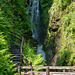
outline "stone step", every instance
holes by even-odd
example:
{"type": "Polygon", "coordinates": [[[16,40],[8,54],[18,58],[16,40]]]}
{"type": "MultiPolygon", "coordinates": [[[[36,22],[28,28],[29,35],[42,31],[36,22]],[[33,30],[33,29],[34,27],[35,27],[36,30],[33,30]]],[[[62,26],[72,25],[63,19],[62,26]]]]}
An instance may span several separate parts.
{"type": "Polygon", "coordinates": [[[15,61],[19,61],[21,59],[19,58],[12,58],[11,60],[15,61]]]}
{"type": "Polygon", "coordinates": [[[21,63],[19,61],[15,61],[12,63],[21,63]]]}
{"type": "Polygon", "coordinates": [[[16,53],[15,52],[11,52],[11,54],[15,54],[20,54],[20,52],[16,52],[16,53]]]}
{"type": "MultiPolygon", "coordinates": [[[[20,65],[20,47],[18,45],[14,44],[12,44],[11,47],[10,51],[12,55],[11,56],[11,60],[12,60],[14,64],[16,64],[13,68],[17,67],[16,68],[20,65]]],[[[17,68],[16,71],[17,73],[17,68]]]]}
{"type": "Polygon", "coordinates": [[[16,54],[20,53],[20,50],[18,49],[12,49],[10,50],[11,54],[16,54]]]}
{"type": "Polygon", "coordinates": [[[21,47],[16,44],[12,44],[11,47],[12,48],[17,47],[15,48],[19,48],[21,47]]]}
{"type": "Polygon", "coordinates": [[[20,60],[20,56],[12,56],[14,57],[10,60],[20,60]]]}
{"type": "Polygon", "coordinates": [[[20,54],[12,54],[12,56],[20,56],[20,54]]]}

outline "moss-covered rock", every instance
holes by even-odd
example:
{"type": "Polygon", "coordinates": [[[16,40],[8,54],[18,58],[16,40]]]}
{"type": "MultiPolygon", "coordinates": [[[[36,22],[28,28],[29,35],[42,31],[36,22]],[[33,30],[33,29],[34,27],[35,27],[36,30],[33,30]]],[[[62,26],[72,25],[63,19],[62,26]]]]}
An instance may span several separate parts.
{"type": "MultiPolygon", "coordinates": [[[[47,34],[44,45],[45,45],[45,48],[44,48],[46,52],[47,58],[47,64],[50,65],[74,65],[74,60],[75,62],[74,57],[75,57],[73,52],[75,48],[74,47],[74,41],[71,40],[74,40],[74,30],[75,32],[74,27],[74,23],[75,25],[74,20],[75,18],[74,17],[75,5],[74,7],[75,2],[71,0],[65,0],[67,1],[61,0],[54,0],[53,4],[50,4],[53,6],[49,7],[51,8],[47,10],[49,14],[49,23],[47,31],[47,34]],[[63,38],[65,39],[62,39],[63,38]],[[67,59],[64,59],[65,58],[67,59]]],[[[43,23],[47,20],[43,19],[45,20],[43,23]]]]}

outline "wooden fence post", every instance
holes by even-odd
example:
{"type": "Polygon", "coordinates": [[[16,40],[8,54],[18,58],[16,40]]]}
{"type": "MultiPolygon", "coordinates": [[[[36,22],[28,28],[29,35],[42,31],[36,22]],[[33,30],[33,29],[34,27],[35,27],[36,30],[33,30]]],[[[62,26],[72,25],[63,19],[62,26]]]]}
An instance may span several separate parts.
{"type": "Polygon", "coordinates": [[[50,75],[49,71],[50,73],[49,68],[49,67],[47,67],[46,71],[46,75],[50,75]]]}
{"type": "Polygon", "coordinates": [[[63,69],[63,72],[65,72],[65,69],[63,69]]]}
{"type": "Polygon", "coordinates": [[[21,68],[22,67],[18,66],[18,73],[21,74],[21,68]]]}
{"type": "Polygon", "coordinates": [[[32,62],[30,66],[31,66],[31,75],[33,75],[33,71],[32,62]]]}
{"type": "Polygon", "coordinates": [[[22,53],[20,53],[21,63],[22,66],[23,64],[23,58],[22,53]]]}

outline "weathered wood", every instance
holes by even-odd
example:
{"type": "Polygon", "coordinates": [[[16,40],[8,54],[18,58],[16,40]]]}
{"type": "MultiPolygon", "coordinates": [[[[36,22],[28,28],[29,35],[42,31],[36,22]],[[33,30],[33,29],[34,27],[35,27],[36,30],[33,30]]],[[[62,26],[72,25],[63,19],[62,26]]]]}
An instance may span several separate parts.
{"type": "Polygon", "coordinates": [[[21,74],[29,75],[31,73],[29,72],[21,72],[21,74]]]}
{"type": "Polygon", "coordinates": [[[49,72],[49,67],[47,67],[46,71],[46,75],[51,75],[49,74],[50,70],[49,72]]]}
{"type": "Polygon", "coordinates": [[[24,61],[23,60],[23,54],[22,56],[23,51],[23,47],[24,43],[23,44],[24,41],[22,36],[21,48],[21,65],[22,65],[24,61]]]}
{"type": "Polygon", "coordinates": [[[23,62],[26,66],[28,66],[26,62],[25,61],[24,59],[23,62]]]}
{"type": "Polygon", "coordinates": [[[60,74],[67,75],[65,74],[70,75],[75,75],[75,72],[65,72],[65,69],[69,69],[67,70],[71,69],[75,69],[75,66],[32,66],[34,67],[30,66],[21,66],[22,69],[31,69],[31,71],[26,72],[27,74],[31,73],[29,74],[33,75],[34,72],[34,74],[38,74],[51,75],[55,75],[59,74],[60,75],[60,74]],[[63,69],[63,72],[52,72],[48,71],[51,69],[63,69]],[[35,69],[46,69],[46,72],[39,72],[41,71],[37,72],[32,70],[35,69]]]}
{"type": "Polygon", "coordinates": [[[24,37],[22,36],[21,48],[21,53],[23,53],[23,49],[24,43],[24,37]]]}
{"type": "Polygon", "coordinates": [[[50,75],[75,75],[75,72],[50,72],[50,75]]]}
{"type": "Polygon", "coordinates": [[[21,65],[23,65],[23,57],[20,53],[21,65]]]}
{"type": "Polygon", "coordinates": [[[18,73],[21,74],[21,68],[22,67],[18,66],[18,73]]]}
{"type": "MultiPolygon", "coordinates": [[[[75,75],[75,72],[49,72],[50,75],[75,75]]],[[[46,72],[34,71],[33,72],[35,74],[42,74],[47,75],[46,72]]],[[[21,72],[21,74],[25,74],[28,75],[32,72],[31,71],[27,71],[29,72],[21,72]]]]}
{"type": "Polygon", "coordinates": [[[21,42],[21,55],[23,52],[23,46],[21,42]]]}
{"type": "Polygon", "coordinates": [[[31,62],[30,63],[26,57],[25,57],[23,53],[20,54],[24,57],[23,58],[28,62],[29,66],[31,62]]]}
{"type": "Polygon", "coordinates": [[[51,66],[48,68],[53,69],[75,69],[75,66],[51,66]]]}
{"type": "MultiPolygon", "coordinates": [[[[32,71],[34,74],[34,75],[37,74],[45,74],[46,75],[46,72],[34,71],[32,71]]],[[[21,74],[31,74],[31,71],[30,71],[26,72],[21,72],[21,74]]]]}
{"type": "MultiPolygon", "coordinates": [[[[75,69],[75,66],[49,66],[49,68],[52,69],[75,69]]],[[[33,66],[33,69],[46,69],[48,66],[33,66]]],[[[21,68],[27,68],[27,69],[31,67],[29,66],[21,66],[21,68]]]]}
{"type": "Polygon", "coordinates": [[[31,62],[31,73],[29,74],[33,75],[33,67],[31,62]]]}
{"type": "Polygon", "coordinates": [[[63,69],[63,72],[65,72],[65,69],[63,69]]]}
{"type": "Polygon", "coordinates": [[[31,66],[21,66],[22,69],[31,69],[31,66]]]}

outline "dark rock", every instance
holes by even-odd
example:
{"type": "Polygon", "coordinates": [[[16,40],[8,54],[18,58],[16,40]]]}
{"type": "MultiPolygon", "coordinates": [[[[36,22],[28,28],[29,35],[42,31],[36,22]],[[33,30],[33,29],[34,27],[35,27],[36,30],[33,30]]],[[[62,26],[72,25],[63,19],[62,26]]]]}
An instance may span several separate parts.
{"type": "Polygon", "coordinates": [[[52,25],[49,29],[49,31],[53,31],[54,32],[58,31],[59,25],[52,25]]]}
{"type": "Polygon", "coordinates": [[[23,36],[32,36],[32,31],[30,30],[26,32],[23,36]]]}
{"type": "Polygon", "coordinates": [[[53,25],[50,27],[54,30],[59,28],[59,25],[53,25]]]}
{"type": "Polygon", "coordinates": [[[30,43],[31,42],[33,46],[35,46],[39,43],[38,42],[35,38],[31,37],[30,39],[30,43]]]}

